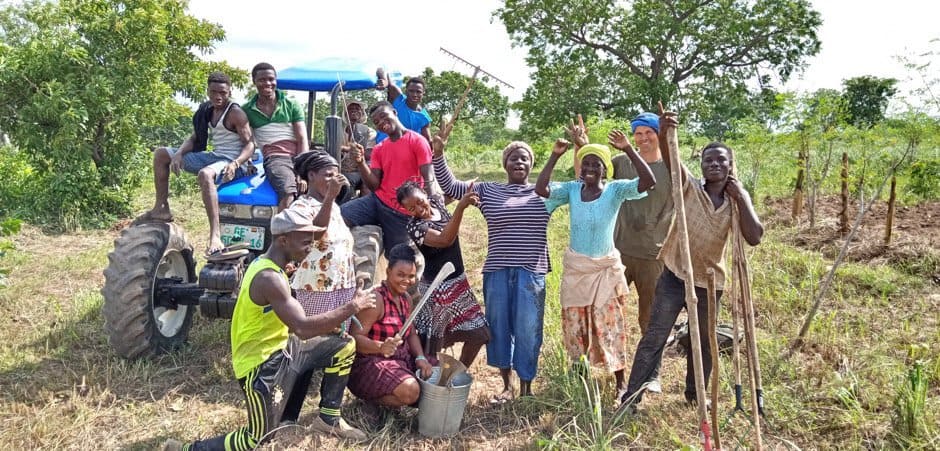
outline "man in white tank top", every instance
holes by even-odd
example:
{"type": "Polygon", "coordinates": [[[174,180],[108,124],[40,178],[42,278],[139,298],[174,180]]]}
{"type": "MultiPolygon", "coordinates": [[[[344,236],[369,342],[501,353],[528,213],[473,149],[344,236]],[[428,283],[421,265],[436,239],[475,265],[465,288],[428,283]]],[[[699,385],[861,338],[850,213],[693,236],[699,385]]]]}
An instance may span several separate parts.
{"type": "Polygon", "coordinates": [[[155,150],[153,162],[156,197],[154,207],[134,220],[134,224],[146,222],[173,222],[173,217],[168,202],[168,181],[170,172],[178,174],[181,169],[197,175],[210,226],[209,238],[206,250],[207,256],[222,250],[224,246],[220,237],[219,213],[217,185],[246,174],[244,166],[251,158],[254,152],[254,145],[247,117],[243,110],[230,100],[231,88],[230,78],[221,72],[214,72],[208,76],[208,102],[201,104],[193,116],[194,132],[179,148],[160,147],[155,150]],[[210,137],[213,145],[212,151],[205,150],[207,142],[210,137]]]}

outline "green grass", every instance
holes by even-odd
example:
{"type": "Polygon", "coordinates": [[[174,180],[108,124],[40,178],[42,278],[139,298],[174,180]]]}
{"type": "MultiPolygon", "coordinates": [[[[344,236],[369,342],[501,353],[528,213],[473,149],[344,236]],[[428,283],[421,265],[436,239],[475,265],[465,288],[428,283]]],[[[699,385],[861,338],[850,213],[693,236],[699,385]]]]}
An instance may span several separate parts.
{"type": "MultiPolygon", "coordinates": [[[[244,421],[243,396],[231,376],[227,322],[195,318],[188,346],[174,354],[132,361],[115,356],[102,331],[100,286],[116,230],[83,231],[51,236],[25,224],[0,264],[11,269],[8,288],[0,289],[0,338],[0,439],[9,449],[155,449],[167,436],[188,440],[215,435],[239,427],[244,421]]],[[[763,437],[768,449],[871,449],[894,448],[937,449],[940,426],[940,330],[937,313],[940,308],[940,288],[897,262],[875,265],[851,262],[839,269],[832,292],[822,306],[803,347],[790,358],[784,356],[831,262],[821,253],[785,244],[801,229],[781,226],[769,230],[762,245],[748,250],[767,418],[763,437]]],[[[667,354],[662,371],[664,394],[646,396],[637,417],[614,418],[613,376],[596,369],[584,380],[575,373],[561,343],[558,292],[562,256],[568,233],[567,208],[553,217],[549,237],[554,271],[549,275],[543,351],[533,399],[518,400],[497,409],[489,406],[488,399],[501,387],[496,372],[478,361],[471,369],[476,379],[460,436],[446,440],[424,439],[416,433],[413,413],[397,417],[373,431],[369,447],[376,449],[633,449],[696,449],[699,445],[694,411],[682,399],[685,359],[667,354]]],[[[743,414],[730,415],[733,399],[733,373],[728,355],[719,359],[721,435],[726,449],[749,448],[751,427],[743,414]]],[[[173,209],[199,254],[206,241],[206,222],[197,190],[186,189],[171,199],[173,209]]],[[[485,255],[485,224],[476,210],[467,214],[461,237],[469,277],[479,296],[480,271],[485,255]]],[[[482,180],[502,180],[494,149],[475,162],[456,159],[461,179],[482,171],[482,180]]],[[[625,313],[631,330],[629,348],[632,353],[639,336],[632,302],[625,313]]],[[[308,421],[317,401],[313,390],[300,421],[308,421]]],[[[323,438],[320,447],[349,450],[353,446],[323,438]]],[[[350,399],[345,412],[353,423],[359,420],[357,404],[350,399]]],[[[140,212],[150,206],[152,193],[143,192],[137,202],[140,212]]],[[[730,322],[729,310],[724,302],[720,322],[730,322]]]]}

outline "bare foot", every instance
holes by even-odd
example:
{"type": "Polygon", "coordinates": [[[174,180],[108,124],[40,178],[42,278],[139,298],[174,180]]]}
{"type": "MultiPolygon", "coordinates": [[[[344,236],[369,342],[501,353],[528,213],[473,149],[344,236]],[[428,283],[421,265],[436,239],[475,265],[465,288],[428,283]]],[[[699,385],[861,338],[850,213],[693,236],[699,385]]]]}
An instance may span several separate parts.
{"type": "Polygon", "coordinates": [[[132,223],[134,225],[145,223],[160,222],[173,222],[174,218],[168,207],[164,208],[154,208],[138,216],[132,223]]]}
{"type": "Polygon", "coordinates": [[[490,400],[491,405],[501,405],[505,403],[514,399],[514,394],[512,386],[505,388],[503,392],[500,393],[490,400]]]}
{"type": "Polygon", "coordinates": [[[217,236],[210,236],[209,240],[209,244],[206,249],[206,255],[208,256],[222,251],[225,247],[224,243],[221,241],[220,237],[216,235],[217,236]]]}

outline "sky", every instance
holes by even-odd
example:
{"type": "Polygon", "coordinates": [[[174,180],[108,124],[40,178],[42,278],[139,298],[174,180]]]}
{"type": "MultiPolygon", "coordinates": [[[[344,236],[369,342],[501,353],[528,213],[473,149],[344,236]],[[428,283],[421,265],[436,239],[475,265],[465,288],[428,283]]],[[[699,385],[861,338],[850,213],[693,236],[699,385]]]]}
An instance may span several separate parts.
{"type": "MultiPolygon", "coordinates": [[[[228,38],[207,59],[222,59],[247,70],[257,62],[266,61],[279,68],[327,57],[354,55],[361,59],[379,62],[409,75],[419,74],[426,66],[436,71],[457,70],[470,76],[472,69],[457,62],[438,50],[442,46],[512,85],[515,89],[500,88],[512,101],[519,100],[530,83],[531,71],[525,62],[526,49],[513,47],[504,25],[491,13],[503,4],[497,0],[328,1],[244,0],[190,0],[190,10],[193,15],[221,24],[228,38]],[[271,17],[270,23],[261,22],[263,17],[271,17]]],[[[841,89],[841,80],[861,75],[897,78],[902,81],[901,92],[906,93],[914,84],[905,82],[910,76],[893,56],[922,53],[930,48],[929,40],[940,38],[940,2],[933,0],[895,0],[888,2],[869,0],[813,0],[814,8],[822,14],[823,24],[817,33],[823,47],[816,56],[808,59],[804,72],[791,77],[785,89],[805,92],[823,88],[841,89]]],[[[932,47],[940,50],[940,41],[932,47]]]]}

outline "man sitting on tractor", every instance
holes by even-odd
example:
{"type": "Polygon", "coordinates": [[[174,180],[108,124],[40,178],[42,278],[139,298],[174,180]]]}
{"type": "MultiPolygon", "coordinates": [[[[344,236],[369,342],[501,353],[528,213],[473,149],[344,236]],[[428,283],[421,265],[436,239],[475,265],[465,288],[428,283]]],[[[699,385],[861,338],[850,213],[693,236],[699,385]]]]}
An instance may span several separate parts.
{"type": "MultiPolygon", "coordinates": [[[[386,90],[388,100],[397,112],[400,121],[407,129],[417,132],[430,143],[431,139],[429,128],[432,120],[426,109],[421,104],[425,90],[425,81],[420,77],[411,77],[406,81],[404,96],[401,89],[392,82],[383,68],[378,68],[376,72],[377,77],[376,90],[386,90]]],[[[379,133],[376,140],[377,144],[383,141],[388,137],[386,133],[379,133]]]]}
{"type": "Polygon", "coordinates": [[[348,425],[340,416],[340,408],[355,355],[355,341],[339,327],[360,310],[375,308],[375,295],[360,290],[352,301],[326,313],[307,316],[302,305],[293,296],[284,268],[290,261],[302,261],[311,250],[316,232],[323,232],[325,228],[313,225],[313,218],[300,210],[289,208],[275,215],[271,222],[272,243],[268,251],[253,261],[246,271],[240,287],[231,325],[232,361],[235,375],[246,396],[249,422],[247,426],[221,436],[184,445],[173,439],[167,440],[162,449],[211,450],[254,450],[275,428],[296,423],[314,371],[323,368],[323,376],[320,391],[320,409],[309,428],[313,432],[328,433],[344,439],[363,441],[368,437],[361,431],[348,425]]]}
{"type": "Polygon", "coordinates": [[[342,146],[341,172],[350,181],[350,193],[346,199],[368,195],[371,191],[363,182],[358,170],[358,164],[350,153],[352,143],[358,144],[364,148],[364,155],[367,165],[371,159],[371,154],[376,142],[376,131],[365,124],[365,104],[359,100],[348,99],[346,107],[349,123],[346,128],[346,139],[347,145],[342,146]],[[358,196],[354,193],[359,190],[358,196]]]}
{"type": "Polygon", "coordinates": [[[251,127],[254,132],[256,141],[262,152],[265,175],[277,194],[279,211],[285,209],[294,200],[297,192],[306,192],[306,182],[294,174],[292,158],[297,155],[308,151],[308,139],[305,126],[305,118],[301,106],[294,100],[287,97],[285,92],[277,89],[277,76],[274,67],[267,63],[262,62],[254,66],[251,73],[257,92],[244,106],[251,127]]]}
{"type": "Polygon", "coordinates": [[[172,222],[173,218],[168,201],[168,181],[170,172],[179,174],[181,168],[186,171],[197,175],[204,205],[209,220],[210,230],[206,254],[211,256],[224,248],[220,235],[219,212],[217,185],[245,174],[245,164],[250,160],[254,150],[254,143],[246,114],[238,105],[230,100],[231,82],[228,76],[220,72],[212,72],[208,78],[208,101],[201,104],[193,115],[194,132],[179,148],[159,147],[154,152],[153,162],[156,197],[154,207],[134,220],[134,224],[149,222],[172,222]],[[207,151],[207,144],[211,136],[213,151],[207,151]]]}

